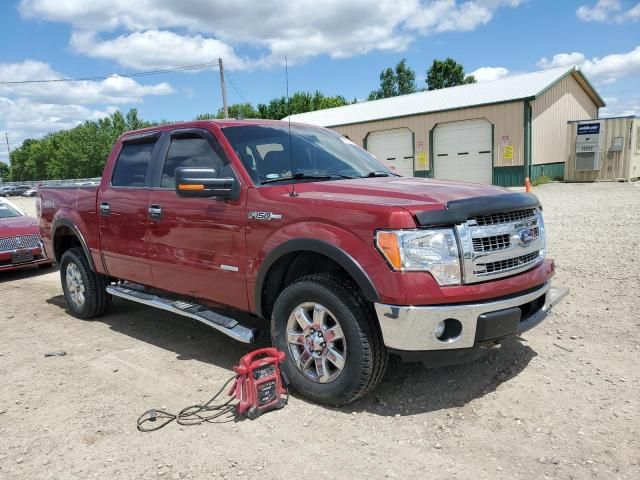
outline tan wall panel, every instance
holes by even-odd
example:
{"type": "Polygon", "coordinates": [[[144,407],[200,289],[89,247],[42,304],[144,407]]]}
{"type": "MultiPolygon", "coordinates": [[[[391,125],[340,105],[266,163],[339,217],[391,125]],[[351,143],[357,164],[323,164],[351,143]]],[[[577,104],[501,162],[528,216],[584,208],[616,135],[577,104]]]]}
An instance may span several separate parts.
{"type": "Polygon", "coordinates": [[[575,146],[577,127],[577,123],[569,124],[567,140],[568,144],[567,149],[566,178],[571,181],[596,181],[622,179],[628,180],[640,176],[640,151],[636,152],[636,133],[635,129],[639,122],[628,118],[617,118],[613,119],[601,120],[603,132],[600,155],[600,171],[575,171],[575,146]],[[624,137],[623,151],[619,152],[610,152],[614,137],[624,137]]]}
{"type": "MultiPolygon", "coordinates": [[[[521,101],[507,103],[439,112],[347,125],[332,127],[335,131],[347,136],[360,146],[364,146],[364,140],[368,132],[406,127],[414,133],[416,143],[423,142],[424,150],[429,155],[429,131],[438,124],[455,121],[478,119],[485,119],[494,125],[494,154],[495,166],[523,165],[523,111],[524,107],[521,101]],[[513,146],[513,159],[504,159],[501,144],[503,135],[509,138],[509,144],[513,146]]],[[[423,166],[418,164],[418,157],[417,152],[414,158],[414,170],[424,170],[423,166]]],[[[432,169],[432,159],[428,157],[429,169],[432,169]]]]}
{"type": "Polygon", "coordinates": [[[572,75],[569,75],[556,84],[550,89],[532,102],[532,164],[539,164],[561,162],[566,161],[567,121],[597,118],[598,107],[572,75]]]}
{"type": "Polygon", "coordinates": [[[629,171],[628,173],[629,179],[636,179],[640,178],[640,119],[636,119],[632,121],[631,132],[632,133],[629,171]]]}

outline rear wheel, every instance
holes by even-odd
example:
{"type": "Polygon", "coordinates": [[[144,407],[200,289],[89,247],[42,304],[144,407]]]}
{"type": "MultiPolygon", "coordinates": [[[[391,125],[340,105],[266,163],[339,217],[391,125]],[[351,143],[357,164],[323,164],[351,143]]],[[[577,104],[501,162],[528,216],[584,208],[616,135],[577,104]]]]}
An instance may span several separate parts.
{"type": "Polygon", "coordinates": [[[71,248],[63,254],[60,264],[61,281],[66,302],[71,313],[75,316],[82,319],[90,319],[101,315],[110,307],[112,297],[105,291],[109,280],[105,276],[97,273],[92,270],[81,248],[71,248]]]}
{"type": "Polygon", "coordinates": [[[304,396],[314,401],[335,406],[351,402],[363,396],[373,389],[381,379],[387,365],[387,355],[371,306],[361,298],[356,289],[345,285],[344,281],[327,274],[318,274],[302,278],[285,289],[276,300],[272,317],[272,341],[277,348],[287,354],[287,360],[282,367],[291,383],[292,388],[304,396]]]}

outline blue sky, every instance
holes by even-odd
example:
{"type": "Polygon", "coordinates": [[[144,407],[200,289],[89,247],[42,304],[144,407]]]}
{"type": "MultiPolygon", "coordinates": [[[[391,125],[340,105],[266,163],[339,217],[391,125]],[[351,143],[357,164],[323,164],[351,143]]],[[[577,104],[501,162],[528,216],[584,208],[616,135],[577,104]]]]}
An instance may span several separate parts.
{"type": "MultiPolygon", "coordinates": [[[[377,87],[379,71],[404,57],[417,74],[419,86],[424,86],[425,71],[434,58],[453,57],[482,81],[566,64],[578,64],[608,104],[602,115],[640,114],[640,3],[636,0],[376,0],[309,0],[256,2],[249,0],[224,1],[172,0],[23,0],[3,2],[0,11],[0,82],[65,77],[86,77],[153,70],[209,62],[222,55],[229,74],[229,102],[264,102],[285,92],[283,57],[288,55],[290,90],[315,90],[361,100],[377,87]]],[[[52,130],[68,128],[86,119],[95,119],[117,109],[137,108],[144,119],[187,120],[202,112],[215,112],[222,104],[217,70],[209,69],[193,72],[135,78],[113,77],[103,81],[9,86],[0,84],[0,133],[8,132],[12,146],[52,130]]],[[[7,159],[6,147],[1,145],[0,161],[7,159]]]]}

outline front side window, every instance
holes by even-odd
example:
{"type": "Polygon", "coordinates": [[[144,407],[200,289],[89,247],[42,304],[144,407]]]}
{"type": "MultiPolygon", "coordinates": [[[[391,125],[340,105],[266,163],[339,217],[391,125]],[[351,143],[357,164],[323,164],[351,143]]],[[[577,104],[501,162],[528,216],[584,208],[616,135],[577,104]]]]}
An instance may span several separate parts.
{"type": "Polygon", "coordinates": [[[147,171],[151,162],[152,152],[155,142],[139,143],[134,143],[127,142],[123,146],[121,151],[117,159],[111,182],[113,186],[130,187],[144,187],[146,184],[147,171]]]}
{"type": "Polygon", "coordinates": [[[372,155],[346,138],[324,129],[302,126],[291,126],[290,135],[288,125],[254,125],[227,127],[223,128],[223,132],[256,184],[263,184],[282,181],[325,180],[360,178],[370,176],[391,176],[395,175],[372,155]]]}
{"type": "Polygon", "coordinates": [[[173,138],[171,142],[163,168],[161,178],[161,187],[166,188],[175,188],[175,172],[178,167],[194,167],[211,168],[220,173],[224,164],[222,152],[214,150],[209,142],[204,138],[193,136],[191,137],[183,137],[173,138]]]}

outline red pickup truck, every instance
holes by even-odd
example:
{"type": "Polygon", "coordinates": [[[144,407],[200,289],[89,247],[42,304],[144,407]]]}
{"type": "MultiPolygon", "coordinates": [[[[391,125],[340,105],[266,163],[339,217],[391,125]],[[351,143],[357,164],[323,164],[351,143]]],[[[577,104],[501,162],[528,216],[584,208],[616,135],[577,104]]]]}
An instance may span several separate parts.
{"type": "Polygon", "coordinates": [[[252,343],[258,332],[241,319],[251,313],[270,334],[273,344],[287,354],[284,370],[294,389],[313,400],[333,406],[350,402],[370,392],[383,376],[389,354],[435,366],[469,361],[541,322],[568,290],[550,286],[555,264],[547,257],[542,208],[536,196],[491,186],[400,177],[344,136],[323,128],[272,121],[224,120],[167,125],[126,133],[118,140],[107,161],[100,185],[40,189],[38,203],[41,232],[47,253],[59,263],[63,291],[71,313],[82,319],[105,314],[114,295],[198,320],[240,341],[252,343]]]}

